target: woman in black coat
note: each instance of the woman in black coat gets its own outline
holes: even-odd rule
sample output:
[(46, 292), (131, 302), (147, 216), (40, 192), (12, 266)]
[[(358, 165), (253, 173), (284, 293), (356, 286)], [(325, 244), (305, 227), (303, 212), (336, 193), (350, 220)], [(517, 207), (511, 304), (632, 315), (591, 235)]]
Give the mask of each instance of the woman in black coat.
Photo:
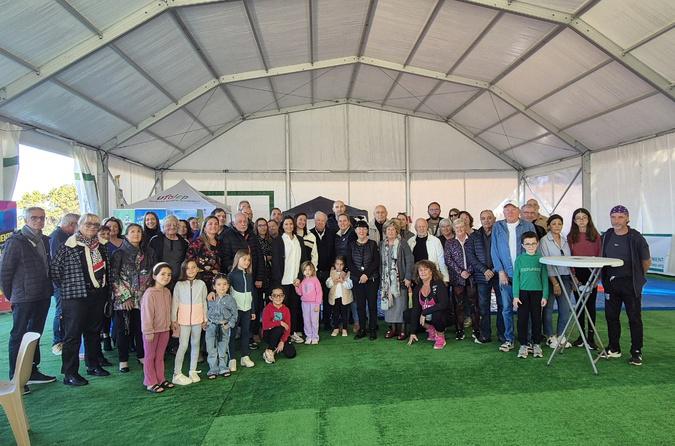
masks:
[(428, 339), (435, 342), (434, 349), (443, 349), (445, 345), (445, 330), (447, 326), (447, 310), (449, 306), (448, 290), (443, 281), (441, 274), (433, 262), (423, 260), (416, 263), (414, 271), (414, 285), (412, 299), (412, 307), (409, 311), (409, 322), (411, 329), (410, 338), (408, 344), (411, 345), (418, 340), (416, 333), (421, 325), (427, 331)]
[(305, 261), (310, 260), (304, 247), (303, 237), (296, 234), (295, 220), (288, 215), (282, 222), (282, 232), (280, 236), (272, 240), (272, 261), (271, 270), (273, 287), (279, 286), (283, 288), (286, 298), (285, 304), (289, 307), (291, 315), (291, 340), (296, 343), (305, 342), (301, 336), (302, 326), (302, 316), (299, 296), (295, 291), (295, 286), (299, 285), (302, 278), (302, 272), (299, 266)]

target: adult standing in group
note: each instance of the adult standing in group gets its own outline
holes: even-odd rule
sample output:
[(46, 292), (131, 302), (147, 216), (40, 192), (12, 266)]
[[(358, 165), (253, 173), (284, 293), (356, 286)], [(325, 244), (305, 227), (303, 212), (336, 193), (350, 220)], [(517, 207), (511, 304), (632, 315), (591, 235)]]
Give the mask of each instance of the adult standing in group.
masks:
[(216, 208), (211, 212), (210, 216), (213, 216), (217, 218), (219, 225), (217, 236), (219, 239), (229, 228), (227, 224), (227, 215), (226, 211), (222, 208)]
[(428, 226), (428, 231), (431, 235), (436, 236), (438, 235), (438, 228), (441, 218), (440, 216), (441, 212), (441, 208), (439, 202), (431, 202), (428, 206), (427, 213), (428, 211), (429, 218), (426, 219)]
[[(58, 251), (68, 238), (74, 234), (77, 229), (77, 223), (79, 219), (79, 214), (69, 213), (63, 216), (59, 224), (56, 228), (50, 235), (49, 249), (52, 260)], [(61, 325), (61, 316), (62, 312), (61, 308), (60, 291), (59, 287), (54, 287), (54, 293), (55, 309), (53, 321), (53, 326), (52, 353), (56, 355), (60, 355), (62, 350), (63, 332)]]
[[(368, 335), (370, 340), (375, 340), (377, 336), (377, 297), (379, 281), (380, 259), (379, 251), (376, 243), (368, 238), (368, 223), (364, 220), (359, 220), (356, 224), (356, 233), (357, 239), (351, 242), (348, 247), (347, 258), (353, 285), (352, 291), (357, 304), (357, 309), (359, 317), (360, 328), (354, 339), (360, 339)], [(366, 321), (368, 325), (368, 334), (366, 331)], [(366, 304), (368, 308), (368, 315), (366, 315)]]
[(251, 233), (255, 232), (254, 231), (253, 220), (253, 211), (249, 201), (247, 200), (241, 200), (238, 205), (238, 212), (242, 213), (247, 216), (248, 222), (248, 228)]
[[(160, 232), (160, 221), (156, 212), (149, 211), (145, 213), (143, 220), (143, 245), (147, 245), (152, 238)], [(122, 230), (120, 226), (120, 234)]]
[(384, 224), (387, 220), (388, 212), (384, 205), (377, 205), (374, 210), (374, 217), (370, 223), (369, 228), (369, 238), (379, 244), (384, 238)]
[(297, 213), (295, 217), (296, 230), (297, 234), (303, 237), (304, 249), (309, 257), (313, 265), (316, 267), (318, 260), (318, 251), (316, 243), (316, 239), (313, 233), (309, 231), (307, 227), (308, 219), (306, 213)]
[[(103, 220), (101, 229), (99, 232), (99, 239), (102, 229), (109, 228), (109, 236), (108, 241), (105, 245), (107, 250), (108, 258), (112, 259), (113, 254), (121, 247), (124, 241), (123, 230), (124, 226), (121, 220), (115, 217), (110, 217)], [(104, 312), (101, 327), (101, 335), (102, 349), (105, 351), (112, 351), (113, 349), (111, 338), (112, 312)], [(102, 366), (112, 365), (103, 356), (102, 350), (100, 353)], [(152, 222), (152, 214), (148, 220)]]
[(340, 200), (336, 200), (333, 204), (332, 209), (333, 213), (328, 216), (328, 220), (327, 225), (328, 229), (332, 232), (337, 232), (339, 229), (339, 219), (340, 215), (345, 214), (347, 210), (346, 206), (344, 202)]
[(537, 214), (533, 205), (526, 204), (521, 207), (521, 214), (523, 219), (533, 224), (538, 239), (541, 240), (547, 233), (548, 225), (543, 227), (536, 223), (537, 219)]
[[(263, 274), (263, 285), (261, 290), (263, 295), (263, 301), (265, 301), (265, 297), (268, 297), (271, 290), (271, 259), (272, 253), (271, 249), (272, 243), (272, 239), (269, 234), (268, 229), (268, 221), (264, 218), (258, 218), (255, 222), (255, 234), (259, 253), (262, 258), (264, 263)], [(262, 306), (259, 311), (262, 312)]]
[(439, 233), (438, 237), (441, 242), (444, 252), (446, 250), (448, 242), (455, 237), (453, 226), (451, 220), (447, 218), (443, 218), (439, 223)]
[(480, 337), (475, 342), (483, 344), (491, 342), (491, 316), (490, 309), (492, 292), (495, 292), (497, 307), (497, 334), (500, 344), (505, 342), (504, 333), (504, 324), (502, 311), (503, 307), (499, 282), (499, 278), (495, 271), (491, 255), (492, 230), (496, 220), (494, 214), (491, 210), (484, 210), (480, 213), (481, 227), (470, 236), (468, 245), (466, 245), (468, 261), (473, 267), (473, 277), (477, 285), (480, 315)]
[(474, 219), (471, 214), (467, 211), (460, 211), (458, 218), (464, 221), (467, 235), (471, 235), (474, 231), (473, 225), (474, 223)]
[[(5, 243), (0, 272), (0, 282), (3, 292), (9, 299), (12, 311), (12, 327), (9, 338), (9, 378), (13, 378), (15, 371), (16, 361), (23, 336), (26, 332), (35, 332), (42, 335), (50, 305), (50, 301), (53, 289), (49, 274), (50, 254), (50, 239), (42, 233), (45, 223), (45, 210), (38, 207), (29, 207), (24, 212), (25, 225), (11, 236)], [(40, 348), (38, 342), (32, 362), (32, 370), (28, 383), (47, 383), (55, 381), (55, 377), (42, 374), (38, 368), (40, 361)], [(23, 393), (28, 393), (26, 385)]]
[(514, 348), (513, 303), (512, 281), (515, 258), (524, 251), (522, 244), (522, 234), (526, 232), (535, 232), (533, 224), (520, 218), (520, 210), (515, 202), (509, 200), (503, 207), (505, 220), (497, 221), (493, 227), (491, 242), (491, 256), (495, 271), (498, 273), (502, 306), (502, 314), (504, 322), (504, 336), (505, 340), (500, 347), (500, 351), (507, 352)]
[(108, 252), (109, 258), (114, 254), (114, 252), (122, 246), (124, 240), (123, 231), (124, 226), (121, 220), (115, 217), (110, 217), (103, 220), (102, 225), (109, 228), (110, 232), (109, 241), (106, 246)]
[(458, 218), (460, 215), (460, 210), (456, 208), (452, 208), (449, 210), (448, 217), (451, 222)]
[(410, 222), (406, 212), (399, 212), (397, 215), (397, 219), (399, 220), (401, 229), (400, 234), (401, 239), (407, 242), (409, 239), (414, 237), (416, 235), (411, 231), (409, 229)]
[(270, 219), (267, 223), (268, 223), (268, 232), (271, 239), (277, 239), (280, 233), (280, 227), (279, 223), (275, 220), (274, 219)]
[(282, 210), (276, 207), (271, 210), (270, 219), (270, 220), (274, 220), (277, 224), (278, 227), (281, 223), (283, 219), (283, 215)]
[[(547, 265), (548, 276), (552, 292), (543, 311), (543, 329), (548, 345), (552, 348), (566, 348), (572, 346), (563, 335), (563, 331), (569, 320), (571, 309), (562, 289), (563, 285), (571, 297), (574, 287), (572, 275), (572, 270), (568, 267)], [(552, 214), (547, 221), (549, 229), (545, 236), (540, 239), (539, 250), (542, 256), (571, 256), (571, 251), (566, 238), (562, 235), (563, 219), (559, 214)], [(554, 302), (557, 302), (558, 318), (555, 333), (553, 329), (553, 312)]]
[(199, 237), (189, 245), (186, 255), (186, 260), (194, 260), (197, 264), (199, 271), (197, 278), (203, 281), (206, 285), (209, 291), (213, 291), (213, 277), (218, 273), (224, 271), (221, 267), (221, 242), (216, 238), (220, 229), (219, 218), (215, 216), (209, 216), (204, 220)]
[(412, 252), (416, 263), (422, 260), (428, 260), (434, 263), (439, 270), (445, 283), (449, 282), (448, 270), (445, 261), (443, 248), (439, 239), (433, 235), (429, 233), (427, 220), (420, 218), (415, 221), (416, 236), (407, 240)]
[(322, 320), (324, 328), (329, 331), (332, 327), (332, 313), (333, 307), (329, 302), (329, 289), (327, 288), (326, 281), (330, 275), (330, 271), (334, 261), (335, 238), (335, 234), (328, 231), (326, 226), (328, 218), (326, 214), (318, 210), (314, 216), (314, 220), (315, 226), (310, 231), (314, 236), (316, 243), (318, 258), (316, 269), (316, 273), (318, 278), (321, 283), (323, 294), (323, 307)]
[(285, 303), (289, 308), (291, 315), (291, 340), (296, 343), (303, 343), (304, 341), (301, 335), (302, 325), (302, 317), (300, 299), (296, 292), (294, 287), (299, 286), (302, 275), (300, 267), (303, 262), (308, 260), (307, 251), (303, 249), (304, 243), (302, 236), (297, 236), (294, 217), (286, 216), (282, 222), (283, 234), (272, 242), (272, 277), (273, 287), (282, 286), (286, 298)]
[(434, 349), (442, 349), (446, 346), (445, 335), (445, 330), (447, 326), (447, 318), (449, 303), (447, 287), (435, 263), (428, 260), (422, 260), (415, 263), (414, 272), (413, 305), (408, 314), (408, 321), (410, 325), (410, 337), (407, 345), (411, 345), (418, 340), (417, 333), (420, 326), (425, 329), (428, 335), (428, 340), (434, 342)]
[(199, 219), (196, 217), (190, 217), (188, 220), (192, 234), (192, 238), (188, 240), (188, 242), (192, 242), (200, 236), (200, 230)]
[(531, 222), (534, 224), (544, 228), (545, 230), (547, 227), (547, 217), (546, 217), (540, 213), (540, 205), (536, 199), (531, 198), (527, 200), (526, 204), (531, 205), (535, 212), (535, 219)]
[(163, 223), (163, 232), (155, 236), (150, 242), (150, 246), (154, 252), (155, 260), (150, 266), (149, 271), (158, 262), (164, 262), (168, 263), (172, 271), (172, 276), (169, 288), (171, 291), (177, 281), (181, 270), (181, 266), (186, 257), (189, 244), (187, 240), (178, 235), (178, 225), (179, 221), (175, 216), (171, 215), (166, 217)]
[[(133, 223), (126, 227), (124, 244), (113, 255), (110, 261), (110, 269), (116, 337), (119, 359), (119, 371), (123, 373), (129, 372), (129, 366), (128, 362), (130, 341), (134, 341), (137, 358), (141, 363), (144, 357), (143, 340), (141, 326), (140, 301), (152, 276), (152, 269), (156, 262), (155, 252), (150, 246), (143, 248), (141, 244), (143, 234), (141, 225)], [(175, 222), (171, 222), (173, 235), (176, 234)], [(165, 219), (164, 226), (166, 231), (167, 224)], [(157, 240), (159, 234), (152, 239)]]
[[(465, 338), (464, 327), (465, 310), (469, 310), (473, 329), (473, 336), (474, 340), (480, 339), (479, 324), (479, 308), (476, 288), (472, 278), (473, 266), (469, 261), (467, 253), (468, 238), (466, 222), (460, 218), (454, 221), (455, 238), (449, 241), (445, 250), (445, 259), (448, 269), (452, 286), (453, 301), (456, 331), (456, 340), (460, 341)], [(465, 307), (468, 302), (469, 308)]]
[(380, 243), (381, 269), (381, 278), (380, 289), (383, 302), (387, 308), (384, 310), (385, 320), (389, 325), (389, 329), (385, 335), (387, 339), (396, 337), (400, 340), (406, 339), (406, 334), (404, 328), (404, 312), (408, 307), (408, 291), (411, 287), (413, 273), (414, 259), (409, 245), (400, 238), (399, 223), (397, 219), (390, 219), (383, 224), (385, 237)]
[(601, 273), (602, 281), (607, 297), (605, 303), (605, 314), (607, 323), (609, 342), (607, 347), (603, 354), (606, 358), (617, 358), (621, 356), (620, 339), (621, 330), (620, 315), (622, 304), (624, 304), (629, 323), (631, 342), (629, 364), (638, 366), (642, 365), (643, 329), (641, 314), (642, 289), (646, 281), (645, 275), (652, 263), (649, 247), (641, 233), (629, 226), (629, 211), (625, 206), (617, 205), (612, 208), (610, 212), (611, 227), (602, 235), (602, 257), (622, 259), (624, 264), (618, 267), (604, 267)]
[(83, 214), (78, 223), (78, 231), (68, 239), (51, 263), (50, 274), (56, 285), (61, 288), (62, 310), (64, 337), (62, 353), (62, 371), (65, 385), (84, 386), (89, 382), (79, 374), (79, 353), (81, 338), (84, 337), (87, 374), (97, 376), (108, 376), (109, 372), (102, 368), (98, 354), (99, 335), (104, 306), (110, 295), (110, 266), (105, 245), (99, 242), (97, 235), (101, 219), (95, 214)]
[[(581, 208), (577, 208), (573, 213), (570, 231), (568, 235), (568, 242), (572, 256), (591, 256), (596, 257), (600, 256), (601, 250), (601, 237), (594, 224), (590, 213), (587, 209)], [(586, 308), (593, 324), (595, 326), (596, 316), (597, 282), (591, 292), (586, 304)], [(590, 277), (591, 270), (587, 268), (580, 268), (578, 267), (574, 269), (574, 274), (577, 280), (580, 285), (585, 285)], [(596, 349), (595, 338), (595, 333), (589, 322), (587, 338), (589, 344), (592, 349)], [(581, 330), (585, 331), (586, 312), (582, 311), (579, 317), (579, 322), (581, 326)], [(580, 335), (572, 344), (573, 346), (582, 347), (584, 343)]]
[(178, 222), (178, 227), (177, 234), (188, 242), (192, 242), (193, 236), (192, 230), (190, 224), (187, 220), (181, 219)]
[[(348, 215), (343, 213), (337, 216), (338, 230), (334, 234), (334, 257), (343, 256), (348, 259), (349, 255), (349, 246), (355, 241), (357, 237), (350, 218)], [(354, 332), (357, 333), (361, 330), (357, 303), (355, 299), (351, 302), (351, 313), (354, 321), (353, 328)], [(353, 282), (359, 281), (352, 276)], [(346, 266), (349, 270), (349, 261)], [(328, 223), (329, 222), (334, 219), (329, 218)], [(330, 226), (327, 231), (331, 231)]]

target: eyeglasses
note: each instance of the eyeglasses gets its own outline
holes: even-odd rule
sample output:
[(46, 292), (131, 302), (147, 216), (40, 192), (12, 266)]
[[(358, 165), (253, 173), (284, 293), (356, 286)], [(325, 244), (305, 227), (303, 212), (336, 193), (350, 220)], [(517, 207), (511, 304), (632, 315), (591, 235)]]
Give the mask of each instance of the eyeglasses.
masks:
[(283, 293), (273, 293), (272, 292), (271, 297), (283, 297), (286, 295)]
[(532, 242), (534, 243), (523, 243), (523, 246), (536, 246), (539, 244), (536, 242)]
[(45, 221), (46, 216), (31, 216), (28, 218), (32, 221)]
[(449, 214), (450, 219), (451, 218), (460, 216), (458, 215), (460, 214), (453, 213), (451, 214)]
[(83, 225), (84, 227), (93, 228), (100, 228), (100, 223), (84, 223)]

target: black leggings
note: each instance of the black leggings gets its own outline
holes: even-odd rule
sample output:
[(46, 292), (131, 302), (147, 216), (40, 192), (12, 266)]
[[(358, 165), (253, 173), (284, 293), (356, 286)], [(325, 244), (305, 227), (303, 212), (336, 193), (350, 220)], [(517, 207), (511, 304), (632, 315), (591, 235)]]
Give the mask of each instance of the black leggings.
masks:
[[(264, 331), (263, 336), (264, 342), (268, 345), (268, 349), (272, 350), (276, 349), (285, 331), (283, 327), (278, 326)], [(282, 351), (283, 355), (288, 358), (294, 358), (296, 355), (296, 350), (292, 343), (286, 342)]]
[(333, 323), (332, 325), (334, 329), (340, 329), (338, 328), (347, 329), (349, 322), (350, 307), (351, 303), (344, 305), (342, 303), (342, 298), (337, 298), (334, 305), (332, 314), (333, 318)]
[(129, 347), (130, 341), (135, 340), (136, 355), (138, 359), (142, 359), (144, 356), (143, 343), (141, 327), (141, 317), (139, 308), (130, 310), (115, 310), (114, 314), (116, 331), (116, 339), (120, 362), (127, 362), (129, 358)]
[(378, 282), (370, 278), (366, 283), (362, 284), (358, 283), (354, 283), (352, 291), (357, 304), (357, 308), (361, 330), (364, 330), (366, 326), (366, 302), (368, 305), (368, 328), (372, 331), (376, 330), (377, 324), (377, 300)]
[[(587, 301), (585, 306), (590, 316), (591, 321), (595, 324), (596, 320), (596, 311), (597, 289), (597, 283)], [(575, 272), (577, 278), (581, 285), (585, 285), (590, 276), (591, 272), (588, 268), (576, 268)], [(582, 331), (585, 331), (586, 312), (582, 310), (579, 316), (579, 321)], [(589, 323), (588, 334), (589, 342), (594, 341), (593, 336), (593, 331)], [(575, 295), (577, 299), (579, 297), (575, 291)]]
[(291, 333), (302, 332), (303, 326), (303, 320), (300, 302), (300, 298), (295, 291), (295, 287), (292, 285), (282, 285), (285, 296), (284, 304), (288, 307), (291, 314)]

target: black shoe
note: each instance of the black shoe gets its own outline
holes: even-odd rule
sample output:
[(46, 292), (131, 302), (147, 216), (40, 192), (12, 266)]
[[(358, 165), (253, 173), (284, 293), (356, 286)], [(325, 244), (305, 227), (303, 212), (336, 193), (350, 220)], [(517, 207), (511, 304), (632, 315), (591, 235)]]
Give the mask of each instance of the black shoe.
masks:
[(119, 369), (120, 373), (128, 373), (130, 371), (129, 367), (120, 367)]
[(370, 341), (378, 339), (377, 338), (377, 331), (375, 330), (371, 330), (369, 336)]
[(91, 369), (87, 369), (87, 374), (90, 375), (101, 377), (109, 376), (111, 374), (106, 370), (101, 367), (102, 366), (98, 366)]
[(366, 335), (366, 331), (364, 330), (359, 330), (354, 337), (354, 339), (361, 339), (365, 337)]
[(54, 382), (56, 381), (56, 377), (43, 374), (39, 370), (35, 369), (31, 374), (27, 384), (41, 384)]
[(594, 341), (589, 340), (588, 343), (590, 350), (596, 350), (598, 349), (597, 346)]
[(580, 335), (572, 344), (572, 346), (577, 347), (583, 347), (584, 345), (583, 341)]
[(107, 366), (112, 366), (112, 363), (103, 356), (100, 356), (98, 359), (100, 366), (104, 366), (109, 367)]
[(24, 385), (23, 388), (23, 395), (27, 395), (27, 394), (31, 393), (31, 391), (29, 387), (27, 386), (29, 385)]
[(474, 337), (474, 342), (477, 344), (487, 344), (491, 342), (491, 339), (482, 337)]
[(113, 350), (111, 339), (110, 337), (104, 337), (102, 341), (103, 346), (103, 350), (108, 352)]
[(88, 384), (89, 382), (84, 378), (78, 374), (73, 374), (75, 375), (67, 375), (64, 377), (63, 382), (65, 385), (78, 386), (83, 386)]
[(457, 332), (456, 335), (456, 340), (459, 341), (464, 340), (465, 338), (465, 334), (462, 330), (462, 332)]
[(637, 366), (641, 366), (642, 364), (642, 358), (641, 353), (637, 352), (631, 354), (631, 357), (628, 362), (631, 365)]
[(249, 349), (252, 350), (257, 350), (258, 348), (258, 344), (254, 342), (250, 342), (249, 345)]

